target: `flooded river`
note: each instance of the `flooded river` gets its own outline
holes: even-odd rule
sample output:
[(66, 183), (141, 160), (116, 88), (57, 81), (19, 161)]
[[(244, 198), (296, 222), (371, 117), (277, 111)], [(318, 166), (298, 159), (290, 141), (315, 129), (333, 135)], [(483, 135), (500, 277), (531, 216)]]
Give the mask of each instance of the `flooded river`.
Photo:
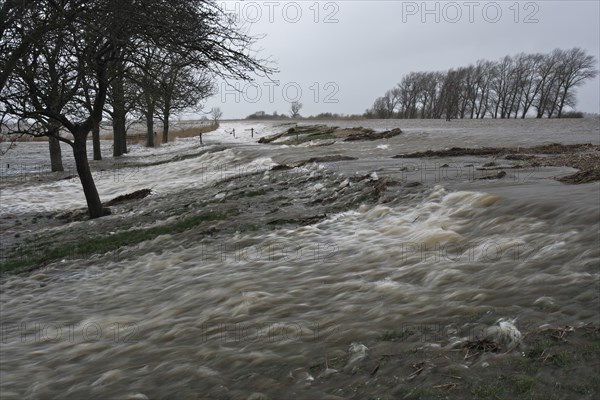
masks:
[[(363, 126), (383, 130), (399, 126), (405, 133), (390, 139), (368, 142), (337, 142), (327, 146), (301, 145), (258, 145), (255, 139), (286, 129), (273, 122), (224, 122), (217, 131), (204, 135), (204, 148), (193, 137), (151, 150), (136, 146), (123, 158), (118, 180), (113, 170), (100, 171), (109, 160), (92, 164), (102, 200), (143, 188), (152, 188), (153, 194), (140, 205), (105, 218), (139, 227), (157, 226), (178, 220), (166, 208), (189, 210), (195, 204), (236, 204), (236, 185), (246, 184), (262, 196), (245, 195), (245, 208), (209, 234), (197, 232), (161, 236), (120, 251), (119, 256), (68, 258), (31, 273), (1, 276), (0, 398), (7, 399), (85, 398), (90, 399), (245, 399), (254, 394), (255, 398), (325, 399), (324, 377), (309, 369), (329, 359), (345, 359), (343, 368), (350, 368), (360, 345), (369, 347), (388, 332), (412, 331), (414, 342), (433, 343), (476, 335), (500, 318), (514, 319), (522, 332), (544, 325), (574, 325), (599, 321), (599, 184), (565, 185), (552, 178), (574, 172), (571, 168), (513, 168), (504, 180), (479, 180), (483, 158), (393, 159), (396, 154), (453, 147), (520, 146), (554, 143), (600, 143), (598, 119), (575, 120), (445, 121), (325, 121), (333, 126)], [(21, 143), (3, 158), (0, 204), (3, 243), (10, 243), (23, 228), (13, 222), (32, 213), (58, 213), (85, 205), (77, 179), (37, 182), (36, 177), (46, 174), (46, 143)], [(292, 213), (328, 202), (340, 205), (340, 210), (303, 226), (266, 224), (273, 213)], [(377, 182), (386, 178), (401, 183), (385, 201), (364, 201), (353, 193), (365, 181)], [(344, 155), (357, 160), (308, 164), (276, 177), (269, 175), (271, 167), (329, 155)], [(70, 221), (69, 228), (93, 233), (99, 221)], [(159, 164), (177, 155), (188, 155), (211, 148), (200, 156)], [(60, 238), (61, 225), (49, 227), (45, 233)], [(352, 206), (343, 207), (342, 195), (355, 200)], [(65, 164), (72, 169), (72, 159), (65, 148)]]

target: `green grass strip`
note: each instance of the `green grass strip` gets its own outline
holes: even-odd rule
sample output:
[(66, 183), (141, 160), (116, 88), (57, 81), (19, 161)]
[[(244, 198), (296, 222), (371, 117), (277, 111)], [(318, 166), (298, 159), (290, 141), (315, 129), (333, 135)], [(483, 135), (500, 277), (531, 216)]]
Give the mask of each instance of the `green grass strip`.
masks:
[(136, 244), (153, 239), (160, 235), (180, 233), (193, 228), (201, 223), (206, 222), (225, 219), (230, 216), (238, 214), (238, 210), (233, 209), (221, 212), (215, 212), (200, 214), (172, 224), (153, 227), (142, 229), (136, 229), (117, 233), (113, 235), (98, 237), (87, 239), (77, 243), (57, 247), (50, 250), (41, 255), (35, 254), (29, 255), (23, 254), (23, 256), (9, 261), (0, 265), (0, 273), (29, 271), (48, 264), (51, 262), (75, 256), (80, 257), (112, 251), (124, 246)]

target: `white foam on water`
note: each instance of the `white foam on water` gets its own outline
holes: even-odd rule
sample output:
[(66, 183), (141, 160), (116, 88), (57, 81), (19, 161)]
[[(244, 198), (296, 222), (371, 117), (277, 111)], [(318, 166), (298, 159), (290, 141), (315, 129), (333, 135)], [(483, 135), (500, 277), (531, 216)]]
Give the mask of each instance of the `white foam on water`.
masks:
[[(121, 195), (145, 188), (150, 188), (156, 194), (170, 193), (187, 188), (201, 187), (226, 178), (241, 175), (267, 170), (276, 164), (268, 157), (261, 157), (248, 162), (243, 159), (235, 150), (228, 149), (212, 153), (206, 153), (199, 157), (147, 167), (130, 167), (94, 172), (94, 178), (101, 200), (106, 201)], [(85, 207), (85, 200), (79, 179), (75, 178), (69, 180), (17, 187), (8, 187), (3, 189), (0, 211), (8, 213), (21, 213), (34, 211), (54, 211)]]
[[(0, 345), (2, 353), (2, 392), (21, 398), (114, 398), (127, 394), (168, 398), (175, 391), (188, 398), (220, 385), (231, 385), (244, 391), (257, 382), (286, 382), (291, 368), (304, 385), (312, 381), (299, 369), (323, 360), (331, 350), (348, 359), (354, 354), (369, 356), (360, 344), (391, 331), (400, 331), (411, 321), (457, 323), (490, 315), (509, 316), (521, 314), (542, 322), (594, 319), (599, 275), (596, 266), (599, 252), (581, 245), (598, 227), (562, 226), (545, 210), (522, 210), (521, 205), (500, 196), (474, 191), (451, 192), (439, 185), (421, 194), (400, 194), (405, 197), (388, 204), (367, 205), (330, 216), (321, 222), (297, 228), (242, 232), (226, 237), (193, 237), (165, 235), (123, 250), (129, 257), (99, 263), (97, 258), (59, 261), (35, 273), (2, 277), (0, 288), (2, 322), (7, 329)], [(144, 169), (140, 183), (99, 183), (105, 197), (148, 185), (163, 193), (222, 179), (208, 175), (198, 161), (233, 165), (267, 170), (274, 163), (267, 157), (250, 160), (234, 149)], [(72, 207), (81, 187), (67, 181), (55, 188), (40, 185), (39, 192), (24, 186), (26, 193), (10, 192), (20, 198), (9, 201), (8, 212), (35, 207)], [(35, 339), (36, 325), (53, 327), (74, 324), (76, 336), (71, 340), (63, 328), (61, 341)], [(207, 143), (218, 144), (222, 139), (241, 144), (224, 132), (216, 132), (214, 138), (205, 137)], [(19, 329), (24, 321), (29, 331), (24, 340)], [(228, 245), (236, 251), (214, 252), (221, 245)], [(318, 164), (305, 167), (306, 173), (319, 172)], [(496, 334), (508, 330), (498, 322)], [(162, 253), (155, 253), (156, 243), (161, 243)], [(114, 336), (117, 327), (120, 335), (116, 342)], [(206, 257), (208, 248), (215, 257)], [(239, 129), (251, 126), (241, 122)], [(88, 327), (86, 339), (81, 332)]]

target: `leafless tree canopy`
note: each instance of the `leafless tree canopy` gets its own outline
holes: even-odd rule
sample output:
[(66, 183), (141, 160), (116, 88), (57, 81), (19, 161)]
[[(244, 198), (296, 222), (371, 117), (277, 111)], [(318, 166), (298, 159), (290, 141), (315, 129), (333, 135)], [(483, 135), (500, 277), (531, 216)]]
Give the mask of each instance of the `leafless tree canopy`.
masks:
[(210, 114), (212, 118), (214, 123), (216, 123), (219, 121), (223, 114), (220, 108), (218, 107), (214, 107), (210, 110)]
[(596, 59), (578, 47), (568, 50), (555, 49), (551, 54), (519, 54), (513, 57), (507, 56), (496, 62), (481, 60), (474, 65), (442, 72), (413, 72), (403, 77), (397, 86), (376, 99), (372, 107), (366, 111), (365, 116), (373, 118), (485, 118), (523, 118), (527, 115), (534, 115), (538, 118), (547, 117), (562, 117), (565, 107), (575, 107), (575, 89), (586, 81), (597, 76)]
[(292, 102), (290, 106), (290, 114), (292, 118), (295, 118), (299, 116), (300, 115), (299, 112), (303, 105), (302, 104), (302, 103), (295, 101), (297, 102)]
[[(113, 126), (124, 131), (126, 114), (134, 107), (126, 103), (136, 98), (126, 96), (126, 88), (133, 88), (135, 84), (146, 85), (138, 91), (150, 94), (139, 103), (146, 105), (145, 114), (154, 116), (155, 110), (160, 110), (163, 117), (186, 105), (193, 106), (211, 90), (205, 79), (219, 76), (226, 79), (250, 80), (257, 75), (267, 75), (274, 71), (265, 59), (258, 59), (252, 47), (257, 38), (248, 35), (223, 12), (214, 0), (183, 0), (173, 1), (151, 0), (47, 0), (35, 1), (7, 0), (0, 7), (0, 119), (4, 132), (52, 137), (72, 146), (91, 217), (101, 216), (103, 211), (87, 161), (86, 142), (89, 132), (98, 125), (107, 112), (113, 117)], [(122, 136), (115, 133), (116, 156), (125, 149)], [(179, 90), (190, 82), (197, 86), (195, 91)], [(69, 136), (61, 134), (61, 130), (69, 132)]]

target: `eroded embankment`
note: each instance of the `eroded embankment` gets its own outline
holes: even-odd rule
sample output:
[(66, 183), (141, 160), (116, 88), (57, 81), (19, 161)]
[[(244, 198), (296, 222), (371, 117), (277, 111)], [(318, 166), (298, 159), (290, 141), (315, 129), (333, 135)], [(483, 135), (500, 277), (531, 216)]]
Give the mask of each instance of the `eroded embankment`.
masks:
[[(113, 198), (104, 204), (110, 207), (111, 215), (100, 219), (89, 221), (85, 209), (40, 213), (22, 216), (15, 221), (16, 226), (40, 229), (24, 229), (14, 239), (14, 245), (4, 249), (5, 262), (0, 265), (0, 272), (32, 270), (62, 259), (102, 255), (107, 252), (128, 253), (127, 246), (133, 246), (161, 235), (199, 235), (231, 234), (237, 231), (253, 231), (279, 228), (283, 226), (292, 227), (315, 223), (332, 214), (355, 208), (364, 203), (386, 201), (393, 195), (390, 191), (384, 196), (386, 186), (398, 186), (390, 180), (374, 178), (368, 175), (347, 178), (342, 175), (328, 172), (317, 161), (335, 161), (335, 158), (315, 159), (300, 162), (296, 167), (281, 165), (275, 166), (268, 170), (250, 173), (235, 173), (209, 186), (174, 193), (158, 194), (147, 188)], [(407, 193), (418, 189), (406, 187)]]
[(454, 147), (447, 150), (428, 151), (397, 155), (393, 158), (420, 158), (443, 157), (472, 156), (487, 156), (495, 158), (503, 158), (507, 160), (517, 160), (526, 162), (533, 167), (547, 166), (570, 167), (581, 170), (574, 174), (557, 179), (564, 183), (581, 184), (600, 180), (600, 146), (589, 144), (563, 145), (565, 144), (554, 144), (529, 147), (467, 148)]

